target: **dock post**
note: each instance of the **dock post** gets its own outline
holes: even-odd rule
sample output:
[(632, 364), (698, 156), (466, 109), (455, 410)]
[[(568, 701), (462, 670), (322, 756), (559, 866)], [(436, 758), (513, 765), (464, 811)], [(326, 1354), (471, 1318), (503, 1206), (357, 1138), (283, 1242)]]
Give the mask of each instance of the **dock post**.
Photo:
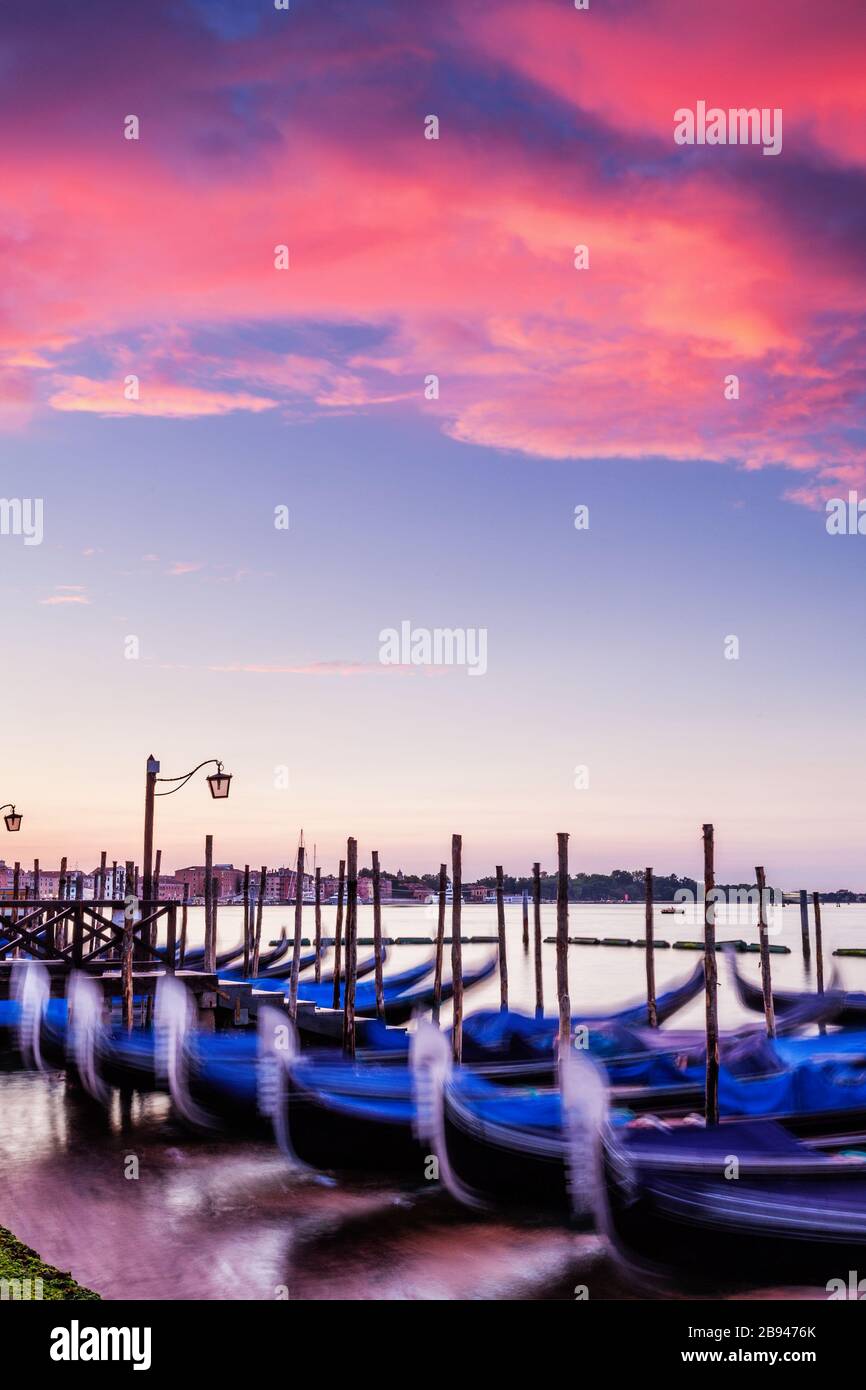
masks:
[(203, 969), (206, 974), (213, 974), (215, 970), (215, 942), (212, 925), (213, 911), (213, 835), (207, 834), (205, 841), (205, 877), (204, 888), (205, 910), (205, 930), (203, 964)]
[(385, 1019), (382, 950), (380, 865), (378, 851), (374, 850), (372, 854), (373, 896), (373, 921), (375, 972), (376, 1016), (383, 1023)]
[(529, 947), (529, 921), (528, 898), (528, 892), (525, 887), (522, 891), (522, 941), (524, 951), (528, 953)]
[[(158, 903), (162, 853), (161, 849), (157, 849), (155, 856), (152, 884), (151, 903), (154, 905)], [(155, 952), (158, 944), (159, 919), (155, 917), (149, 931), (149, 943), (151, 952)], [(150, 1015), (153, 1010), (149, 1010)]]
[(317, 984), (321, 982), (322, 931), (321, 912), (321, 869), (318, 865), (315, 870), (314, 918), (315, 936), (315, 980)]
[(658, 1028), (654, 960), (654, 884), (652, 867), (646, 867), (645, 872), (645, 922), (646, 956), (647, 1008), (648, 1025), (652, 1028)]
[[(131, 1032), (133, 1028), (133, 968), (135, 903), (127, 902), (124, 907), (122, 944), (121, 949), (121, 984), (123, 1025), (127, 1032)], [(132, 861), (126, 861), (125, 883), (129, 885), (133, 882), (134, 869)], [(132, 896), (128, 889), (126, 897)]]
[(766, 887), (765, 872), (763, 866), (757, 866), (755, 871), (759, 898), (759, 914), (758, 923), (763, 1002), (768, 1038), (775, 1038), (776, 1032), (771, 974), (771, 965), (766, 914)]
[(434, 986), (432, 1008), (432, 1021), (438, 1028), (440, 1019), (445, 920), (446, 914), (447, 870), (446, 864), (440, 864), (438, 893), (438, 911), (434, 979)]
[(185, 966), (185, 962), (187, 938), (188, 912), (189, 892), (189, 880), (184, 881), (184, 887), (182, 903), (181, 924), (179, 955), (179, 967), (182, 971)]
[(243, 978), (248, 979), (250, 975), (251, 949), (250, 910), (250, 864), (245, 864), (244, 868), (243, 891), (243, 940), (244, 944), (243, 963)]
[[(40, 876), (39, 859), (34, 857), (33, 882), (33, 900), (38, 903), (41, 897), (40, 888)], [(53, 950), (56, 944), (56, 928), (52, 927), (49, 932), (46, 938), (46, 945)]]
[(333, 998), (332, 1007), (336, 1009), (340, 1008), (341, 988), (341, 972), (343, 968), (341, 955), (345, 884), (345, 860), (340, 859), (338, 869), (338, 887), (335, 932)]
[(177, 904), (173, 902), (168, 905), (166, 968), (168, 974), (174, 974), (176, 969), (177, 923)]
[(806, 889), (800, 889), (800, 912), (801, 932), (802, 952), (804, 961), (808, 963), (811, 958), (811, 953), (808, 916), (808, 899)]
[(504, 899), (503, 868), (500, 864), (495, 867), (496, 879), (496, 888), (500, 989), (500, 1012), (508, 1012), (508, 975)]
[(719, 1077), (718, 1007), (718, 983), (715, 926), (714, 875), (714, 833), (712, 824), (703, 824), (704, 866), (704, 929), (706, 1036), (705, 1119), (707, 1125), (719, 1123), (718, 1095)]
[(343, 1046), (344, 1056), (355, 1058), (355, 991), (357, 956), (356, 947), (357, 879), (357, 841), (351, 836), (347, 842), (346, 872), (347, 876), (346, 913), (345, 976)]
[(106, 876), (107, 852), (102, 849), (100, 857), (100, 865), (98, 873), (98, 891), (93, 894), (99, 900), (103, 900), (106, 896)]
[(74, 969), (81, 969), (83, 957), (84, 922), (84, 912), (83, 903), (80, 901), (75, 904), (72, 932), (72, 954), (71, 963)]
[[(13, 868), (13, 898), (16, 902), (19, 900), (20, 882), (20, 861), (15, 861)], [(18, 907), (13, 909), (12, 916), (13, 923), (17, 922), (18, 914)]]
[[(66, 873), (67, 869), (67, 856), (62, 856), (58, 884), (58, 899), (65, 901), (69, 895), (68, 893)], [(57, 949), (66, 950), (68, 938), (68, 919), (64, 918), (62, 924), (55, 929)]]
[(562, 1052), (569, 1047), (571, 1029), (571, 1017), (568, 972), (568, 833), (559, 832), (557, 836), (558, 868), (557, 889), (557, 987), (559, 1009), (559, 1045)]
[(533, 895), (534, 941), (535, 990), (535, 1018), (542, 1018), (544, 1013), (543, 992), (543, 973), (542, 950), (541, 921), (541, 900), (540, 863), (533, 863)]
[(815, 929), (816, 966), (817, 988), (818, 994), (824, 994), (825, 990), (824, 980), (823, 947), (820, 894), (816, 890), (813, 894), (813, 905)]
[(218, 907), (220, 894), (218, 876), (214, 874), (211, 881), (211, 932), (210, 973), (217, 973), (216, 956), (216, 951), (218, 935)]
[(263, 864), (260, 869), (259, 890), (256, 906), (256, 918), (255, 933), (253, 945), (252, 968), (252, 974), (253, 978), (257, 977), (259, 969), (260, 946), (261, 940), (263, 905), (265, 896), (267, 869)]
[(463, 1001), (462, 946), (461, 938), (462, 922), (462, 836), (455, 833), (452, 837), (452, 930), (451, 957), (453, 1000), (452, 1046), (454, 1061), (459, 1064), (462, 1059)]
[(305, 854), (302, 831), (301, 840), (297, 852), (294, 918), (294, 935), (291, 968), (288, 1016), (294, 1021), (297, 1014), (297, 1003), (300, 959), (301, 941), (303, 929), (303, 887)]

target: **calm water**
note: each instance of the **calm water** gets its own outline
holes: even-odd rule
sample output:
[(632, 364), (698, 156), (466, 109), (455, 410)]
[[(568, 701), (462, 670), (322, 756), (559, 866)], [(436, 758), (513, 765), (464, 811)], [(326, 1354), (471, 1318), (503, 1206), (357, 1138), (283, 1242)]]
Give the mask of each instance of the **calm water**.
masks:
[[(164, 1096), (137, 1097), (124, 1109), (118, 1096), (109, 1115), (94, 1110), (61, 1077), (0, 1073), (0, 1222), (49, 1260), (108, 1298), (259, 1299), (381, 1298), (386, 1299), (571, 1299), (576, 1285), (587, 1285), (591, 1298), (640, 1296), (613, 1267), (598, 1239), (552, 1226), (467, 1215), (437, 1193), (295, 1178), (269, 1143), (197, 1137), (175, 1126)], [(639, 1000), (644, 987), (644, 952), (637, 948), (573, 947), (569, 951), (571, 993), (574, 1009)], [(571, 907), (572, 935), (643, 936), (643, 908), (629, 905)], [(823, 908), (828, 981), (835, 945), (866, 945), (866, 905)], [(531, 959), (523, 954), (520, 906), (507, 907), (511, 1002), (530, 1007), (535, 994)], [(778, 941), (793, 947), (791, 956), (773, 956), (774, 980), (781, 986), (815, 985), (801, 958), (798, 909), (787, 909)], [(385, 908), (384, 927), (387, 935), (433, 934), (435, 908)], [(695, 966), (694, 952), (656, 951), (658, 989), (682, 978)], [(701, 928), (689, 915), (656, 917), (656, 935), (670, 941), (698, 937)], [(464, 907), (463, 930), (466, 935), (495, 934), (495, 908)], [(219, 921), (220, 947), (229, 947), (240, 937), (241, 909), (222, 908)], [(726, 1027), (743, 1018), (722, 970), (719, 1014)], [(292, 923), (292, 909), (268, 908), (262, 938), (268, 941)], [(866, 990), (866, 959), (839, 961), (844, 984)], [(499, 1004), (496, 978), (467, 994), (467, 1008)], [(553, 946), (544, 947), (546, 1006), (553, 1007), (555, 970)], [(397, 970), (424, 956), (423, 948), (394, 947), (389, 962)], [(734, 920), (718, 930), (720, 940), (754, 934), (753, 924)], [(676, 1017), (676, 1026), (701, 1026), (701, 1000)], [(202, 940), (202, 912), (190, 912), (190, 943)], [(490, 947), (464, 947), (466, 968), (483, 958)], [(359, 935), (372, 934), (372, 910), (360, 907)], [(758, 979), (757, 958), (740, 956), (741, 969)], [(543, 909), (543, 934), (554, 934), (555, 911)], [(124, 1177), (133, 1154), (139, 1161), (139, 1179)], [(325, 932), (332, 930), (334, 909), (323, 909)], [(313, 909), (306, 909), (305, 932), (312, 935)], [(784, 1297), (810, 1296), (809, 1290), (785, 1290)]]

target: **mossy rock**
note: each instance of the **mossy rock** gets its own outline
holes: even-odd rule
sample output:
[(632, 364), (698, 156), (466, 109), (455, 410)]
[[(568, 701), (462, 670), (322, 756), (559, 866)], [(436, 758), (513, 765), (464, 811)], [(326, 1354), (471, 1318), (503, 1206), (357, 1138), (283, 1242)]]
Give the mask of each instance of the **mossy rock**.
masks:
[(31, 1298), (34, 1280), (42, 1280), (41, 1296), (43, 1300), (68, 1301), (87, 1301), (100, 1300), (100, 1295), (78, 1284), (68, 1272), (60, 1271), (42, 1261), (36, 1252), (19, 1241), (5, 1228), (0, 1227), (0, 1281), (30, 1281)]

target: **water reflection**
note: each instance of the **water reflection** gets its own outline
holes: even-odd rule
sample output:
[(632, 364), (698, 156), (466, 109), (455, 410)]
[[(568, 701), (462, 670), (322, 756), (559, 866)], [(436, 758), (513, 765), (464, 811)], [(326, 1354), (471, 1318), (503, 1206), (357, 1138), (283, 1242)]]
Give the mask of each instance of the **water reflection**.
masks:
[[(555, 1226), (472, 1216), (434, 1192), (295, 1176), (268, 1142), (194, 1135), (176, 1125), (166, 1096), (115, 1093), (107, 1113), (97, 1108), (61, 1073), (46, 1076), (0, 1071), (0, 1221), (47, 1260), (110, 1299), (394, 1299), (575, 1298), (575, 1288), (586, 1286), (592, 1299), (641, 1296), (611, 1264), (599, 1239)], [(642, 996), (644, 962), (639, 948), (571, 948), (570, 965), (574, 1005), (624, 1004)], [(642, 936), (642, 907), (573, 909), (572, 934)], [(532, 1007), (533, 962), (521, 947), (520, 906), (508, 908), (511, 1000), (518, 1007)], [(828, 958), (834, 944), (866, 944), (866, 907), (824, 911)], [(774, 976), (781, 987), (803, 986), (806, 976), (799, 952), (799, 913), (787, 913), (782, 939), (794, 948), (791, 955), (773, 957)], [(691, 953), (669, 950), (657, 953), (658, 991), (687, 974), (696, 959)], [(408, 910), (393, 910), (385, 928), (395, 936), (429, 929)], [(463, 911), (466, 934), (495, 932), (494, 915), (483, 908)], [(696, 924), (669, 917), (657, 920), (657, 933), (671, 940), (696, 935)], [(721, 1011), (725, 1026), (744, 1019), (722, 972)], [(471, 1007), (498, 1005), (498, 983), (492, 979), (466, 999)], [(846, 981), (853, 989), (866, 985), (866, 968), (855, 960), (843, 962)], [(425, 954), (423, 947), (393, 950), (391, 969), (404, 968)], [(221, 948), (238, 937), (232, 908), (221, 914)], [(675, 1020), (677, 1026), (701, 1026), (702, 1004), (698, 1001)], [(548, 1008), (553, 1004), (554, 952), (546, 947), (545, 974)], [(489, 947), (468, 948), (467, 969)], [(553, 934), (553, 911), (545, 908), (544, 933)], [(746, 971), (757, 978), (757, 961), (743, 956)], [(719, 930), (720, 938), (745, 934), (741, 927)]]

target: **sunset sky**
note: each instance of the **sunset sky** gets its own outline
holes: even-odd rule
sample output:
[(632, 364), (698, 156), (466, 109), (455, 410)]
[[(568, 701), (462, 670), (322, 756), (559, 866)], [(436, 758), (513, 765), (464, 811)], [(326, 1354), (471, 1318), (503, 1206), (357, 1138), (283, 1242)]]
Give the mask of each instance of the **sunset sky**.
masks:
[[(572, 871), (644, 866), (695, 874), (703, 820), (716, 823), (718, 875), (751, 878), (756, 862), (784, 886), (865, 888), (866, 536), (828, 536), (824, 500), (866, 490), (864, 399), (866, 268), (866, 7), (857, 0), (741, 0), (710, 7), (679, 0), (593, 0), (585, 13), (566, 0), (420, 5), (293, 0), (287, 13), (265, 0), (6, 0), (0, 12), (0, 494), (44, 500), (43, 544), (0, 535), (5, 663), (0, 801), (14, 800), (26, 816), (20, 836), (0, 835), (0, 857), (93, 867), (100, 853), (140, 860), (145, 756), (153, 751), (169, 775), (216, 755), (236, 777), (228, 803), (212, 806), (202, 779), (159, 805), (156, 840), (168, 868), (201, 861), (204, 832), (213, 831), (219, 860), (288, 863), (301, 828), (328, 869), (350, 833), (393, 869), (435, 869), (460, 830), (470, 875), (553, 864), (555, 831), (570, 830)], [(487, 629), (488, 673), (381, 666), (378, 633), (406, 619), (415, 626)], [(673, 112), (696, 104), (783, 109), (783, 150), (676, 145)], [(291, 268), (275, 270), (274, 246), (286, 244)], [(574, 269), (575, 245), (589, 246), (589, 269)], [(589, 530), (574, 529), (575, 506), (589, 507)], [(128, 375), (140, 378), (139, 400), (123, 398)], [(128, 115), (139, 117), (140, 139), (123, 138)], [(728, 375), (740, 377), (740, 399), (724, 398)], [(277, 506), (289, 507), (290, 529), (274, 529)], [(439, 117), (439, 140), (424, 139), (427, 116)], [(724, 659), (728, 636), (739, 638), (740, 660)], [(439, 399), (424, 398), (428, 375), (439, 376)], [(589, 788), (575, 789), (575, 766), (589, 768)]]

